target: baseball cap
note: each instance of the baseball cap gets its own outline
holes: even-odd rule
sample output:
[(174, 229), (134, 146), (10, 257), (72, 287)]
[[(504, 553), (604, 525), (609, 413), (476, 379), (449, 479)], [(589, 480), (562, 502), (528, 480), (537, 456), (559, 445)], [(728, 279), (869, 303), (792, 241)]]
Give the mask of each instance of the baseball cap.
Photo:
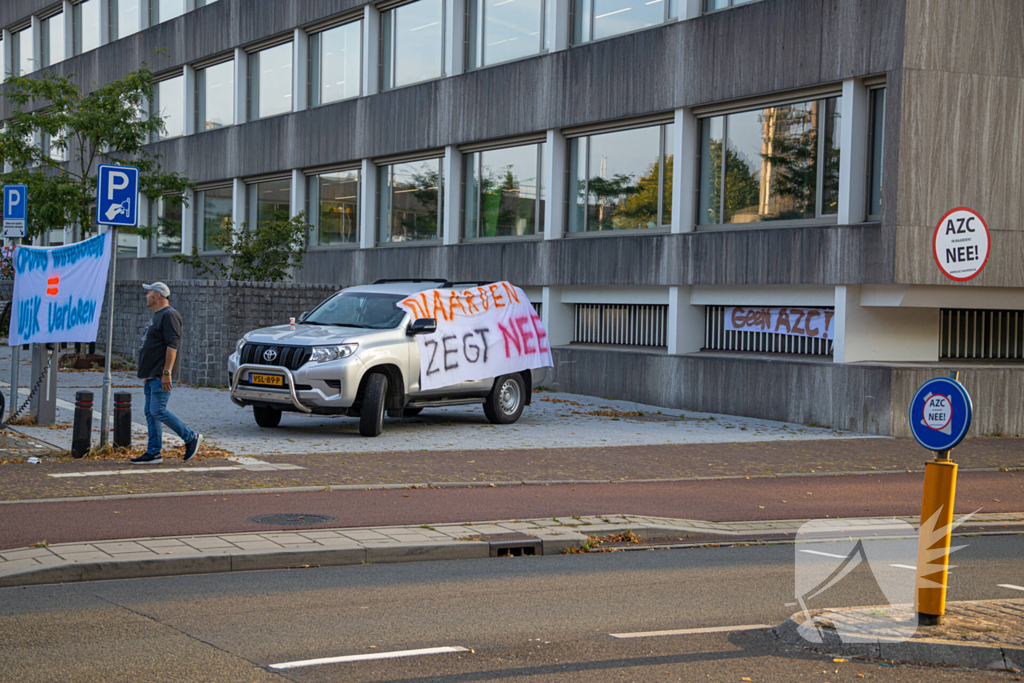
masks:
[(156, 282), (152, 284), (143, 284), (142, 287), (146, 290), (150, 290), (155, 291), (160, 294), (166, 298), (170, 298), (170, 289), (165, 283), (161, 282)]

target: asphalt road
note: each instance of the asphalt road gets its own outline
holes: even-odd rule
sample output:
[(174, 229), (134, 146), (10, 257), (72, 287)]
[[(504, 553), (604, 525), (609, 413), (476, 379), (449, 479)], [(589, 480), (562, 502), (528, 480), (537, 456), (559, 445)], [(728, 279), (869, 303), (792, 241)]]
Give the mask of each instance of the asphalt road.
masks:
[[(42, 541), (52, 543), (214, 533), (268, 531), (287, 529), (420, 524), (612, 514), (631, 514), (713, 521), (729, 521), (906, 515), (919, 515), (924, 473), (844, 476), (812, 476), (675, 482), (461, 488), (200, 495), (69, 502), (0, 504), (0, 550), (21, 547)], [(962, 472), (959, 478), (955, 509), (959, 515), (979, 510), (990, 512), (1024, 512), (1024, 472)], [(308, 527), (271, 527), (247, 521), (250, 516), (275, 513), (319, 514), (337, 518), (338, 522)]]
[[(859, 680), (946, 682), (1014, 680), (1012, 675), (847, 662), (780, 645), (769, 630), (747, 629), (727, 633), (615, 639), (608, 634), (659, 630), (777, 624), (794, 612), (793, 546), (764, 546), (348, 567), (193, 576), (0, 590), (0, 669), (4, 681), (404, 681), (588, 681), (834, 681)], [(1024, 584), (1024, 536), (970, 538), (968, 548), (959, 551), (948, 594), (951, 600), (1020, 597), (996, 584)], [(271, 665), (303, 660), (444, 646), (466, 648), (463, 652), (399, 659), (326, 664), (273, 671)], [(827, 606), (877, 604), (882, 600), (870, 572), (856, 570), (830, 591)]]

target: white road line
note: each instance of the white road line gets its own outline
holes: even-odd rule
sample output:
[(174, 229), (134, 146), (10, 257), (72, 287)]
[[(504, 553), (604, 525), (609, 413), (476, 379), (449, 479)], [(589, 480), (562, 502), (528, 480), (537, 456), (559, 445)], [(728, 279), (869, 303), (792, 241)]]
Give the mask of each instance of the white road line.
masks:
[(917, 567), (915, 566), (906, 565), (900, 564), (890, 564), (891, 567), (907, 569), (916, 571)]
[(841, 555), (828, 553), (819, 551), (800, 549), (799, 552), (818, 555), (828, 557), (847, 560), (848, 556), (846, 555)]
[(608, 634), (612, 637), (619, 639), (681, 635), (705, 634), (710, 633), (733, 632), (767, 628), (772, 628), (772, 626), (764, 624), (745, 625), (687, 629), (629, 633)]
[(189, 472), (201, 472), (234, 470), (239, 471), (246, 468), (236, 466), (222, 466), (218, 467), (198, 467), (176, 468), (161, 468), (125, 469), (85, 472), (69, 473), (49, 474), (48, 476), (56, 478), (62, 478), (115, 475), (126, 474), (172, 473)]
[(327, 664), (386, 659), (459, 652), (470, 652), (467, 648), (456, 646), (441, 647), (389, 652), (372, 653), (306, 660), (269, 665), (268, 669), (279, 670)]
[(999, 584), (996, 586), (1020, 591), (1024, 591), (1024, 587), (1010, 584)]

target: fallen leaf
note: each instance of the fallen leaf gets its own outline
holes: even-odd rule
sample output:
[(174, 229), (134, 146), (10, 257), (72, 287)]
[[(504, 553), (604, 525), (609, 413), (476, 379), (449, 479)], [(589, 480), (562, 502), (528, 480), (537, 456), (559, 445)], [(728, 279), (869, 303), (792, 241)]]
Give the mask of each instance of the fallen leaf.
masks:
[(403, 494), (403, 497), (410, 497), (409, 494)]
[(758, 507), (761, 509), (765, 509), (765, 507), (760, 505)]
[(848, 662), (848, 660), (843, 658), (834, 658), (833, 661), (839, 663)]
[(748, 677), (743, 677), (742, 676), (741, 681), (748, 681), (746, 682), (752, 681), (752, 679)]

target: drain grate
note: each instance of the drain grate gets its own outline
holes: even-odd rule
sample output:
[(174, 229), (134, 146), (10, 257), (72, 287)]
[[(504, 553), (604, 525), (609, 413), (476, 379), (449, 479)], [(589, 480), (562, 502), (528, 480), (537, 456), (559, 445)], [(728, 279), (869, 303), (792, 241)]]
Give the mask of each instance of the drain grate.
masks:
[(279, 513), (275, 514), (261, 515), (248, 518), (248, 521), (258, 524), (276, 525), (283, 526), (307, 526), (339, 521), (336, 518), (324, 515), (291, 513)]
[(481, 535), (480, 540), (488, 541), (491, 557), (538, 555), (543, 554), (541, 540), (533, 536), (518, 532), (497, 534)]

